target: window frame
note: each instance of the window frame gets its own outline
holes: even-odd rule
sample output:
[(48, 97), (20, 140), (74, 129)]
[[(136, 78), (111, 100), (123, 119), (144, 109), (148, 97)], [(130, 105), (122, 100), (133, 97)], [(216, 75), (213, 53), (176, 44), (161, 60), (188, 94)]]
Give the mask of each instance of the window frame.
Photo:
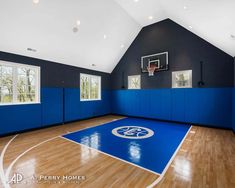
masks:
[[(128, 89), (132, 90), (136, 90), (141, 89), (141, 75), (129, 75), (128, 78)], [(139, 88), (130, 88), (130, 82), (133, 77), (138, 77), (140, 82)]]
[[(192, 69), (189, 70), (175, 71), (172, 72), (172, 88), (176, 89), (185, 88), (192, 88)], [(189, 79), (188, 80), (188, 85), (184, 86), (177, 86), (176, 75), (178, 74), (188, 74)]]
[[(101, 90), (101, 86), (102, 82), (101, 76), (97, 75), (93, 75), (84, 73), (80, 73), (80, 100), (81, 102), (90, 101), (98, 101), (102, 100)], [(81, 79), (83, 75), (88, 77), (89, 78), (89, 82), (88, 93), (89, 99), (82, 99), (81, 83)], [(91, 97), (91, 80), (92, 76), (94, 78), (98, 78), (99, 85), (98, 89), (99, 89), (98, 93), (98, 97), (97, 99), (93, 99), (89, 98)]]
[[(12, 67), (12, 81), (13, 85), (12, 102), (5, 103), (1, 103), (0, 101), (0, 106), (15, 105), (19, 105), (36, 104), (41, 104), (41, 67), (39, 66), (23, 64), (11, 62), (5, 61), (0, 60), (0, 66), (3, 66)], [(36, 74), (35, 81), (35, 101), (31, 102), (18, 102), (17, 99), (18, 92), (17, 89), (18, 73), (17, 70), (19, 68), (26, 68), (35, 70)]]

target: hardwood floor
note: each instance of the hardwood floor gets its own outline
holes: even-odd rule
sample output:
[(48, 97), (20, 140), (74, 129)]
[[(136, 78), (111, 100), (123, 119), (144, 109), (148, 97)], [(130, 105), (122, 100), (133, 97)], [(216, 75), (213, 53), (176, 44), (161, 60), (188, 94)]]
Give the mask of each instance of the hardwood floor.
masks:
[[(20, 134), (11, 142), (5, 153), (3, 163), (4, 173), (7, 174), (7, 169), (12, 166), (9, 176), (11, 178), (15, 172), (19, 173), (23, 175), (25, 179), (19, 184), (10, 187), (69, 187), (94, 187), (98, 188), (109, 187), (125, 188), (128, 187), (132, 188), (135, 187), (139, 188), (146, 187), (159, 178), (159, 176), (150, 172), (108, 156), (97, 151), (66, 140), (60, 136), (64, 134), (89, 127), (95, 126), (123, 117), (117, 116), (107, 116), (103, 117), (78, 122)], [(232, 131), (193, 126), (169, 168), (163, 178), (155, 187), (168, 188), (176, 187), (209, 188), (230, 188), (235, 187), (235, 137)], [(43, 181), (39, 179), (47, 175), (52, 175), (61, 177), (64, 175), (76, 175), (81, 176), (82, 180), (61, 182), (57, 180), (51, 181)], [(14, 136), (0, 138), (0, 149), (2, 155), (5, 146)], [(36, 174), (38, 182), (35, 184), (32, 178)], [(0, 187), (4, 187), (1, 181)]]

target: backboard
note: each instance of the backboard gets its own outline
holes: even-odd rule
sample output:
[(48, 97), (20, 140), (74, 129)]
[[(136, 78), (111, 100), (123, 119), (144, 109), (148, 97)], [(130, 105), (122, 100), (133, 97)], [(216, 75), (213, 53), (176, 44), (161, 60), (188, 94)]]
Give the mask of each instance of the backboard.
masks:
[(155, 64), (157, 68), (156, 68), (155, 72), (168, 70), (168, 52), (164, 52), (160, 53), (144, 56), (141, 57), (141, 68), (143, 73), (148, 71), (147, 67), (153, 65), (151, 64)]

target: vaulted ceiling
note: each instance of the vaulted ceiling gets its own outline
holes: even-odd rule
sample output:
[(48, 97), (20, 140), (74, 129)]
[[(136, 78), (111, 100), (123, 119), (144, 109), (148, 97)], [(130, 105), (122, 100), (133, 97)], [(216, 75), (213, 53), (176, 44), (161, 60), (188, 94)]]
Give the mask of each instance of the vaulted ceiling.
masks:
[[(40, 0), (36, 3), (39, 0), (0, 0), (0, 51), (10, 52), (23, 55), (80, 67), (107, 72), (111, 72), (142, 27), (123, 9), (113, 0)], [(28, 51), (27, 48), (35, 49), (37, 52)]]
[[(235, 0), (68, 0), (0, 0), (0, 51), (4, 51), (57, 62), (61, 63), (110, 73), (114, 68), (141, 29), (143, 27), (167, 18), (171, 19), (203, 38), (232, 56), (235, 56), (235, 16), (234, 12), (235, 4)], [(34, 50), (27, 50), (29, 48)]]
[(234, 11), (235, 9), (235, 0), (116, 0), (138, 23), (144, 26), (157, 22), (166, 18), (169, 18), (174, 21), (201, 37), (230, 55), (235, 57), (235, 15)]

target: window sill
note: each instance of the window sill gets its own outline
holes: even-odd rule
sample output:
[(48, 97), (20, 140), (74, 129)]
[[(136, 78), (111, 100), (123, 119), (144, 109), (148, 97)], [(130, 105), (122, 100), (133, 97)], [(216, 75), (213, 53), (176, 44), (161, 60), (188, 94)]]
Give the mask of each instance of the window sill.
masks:
[(85, 102), (94, 101), (101, 101), (103, 99), (80, 99), (81, 102)]
[(28, 105), (41, 104), (41, 102), (31, 102), (33, 103), (27, 102), (29, 103), (4, 103), (0, 104), (0, 106), (9, 106), (22, 105)]

